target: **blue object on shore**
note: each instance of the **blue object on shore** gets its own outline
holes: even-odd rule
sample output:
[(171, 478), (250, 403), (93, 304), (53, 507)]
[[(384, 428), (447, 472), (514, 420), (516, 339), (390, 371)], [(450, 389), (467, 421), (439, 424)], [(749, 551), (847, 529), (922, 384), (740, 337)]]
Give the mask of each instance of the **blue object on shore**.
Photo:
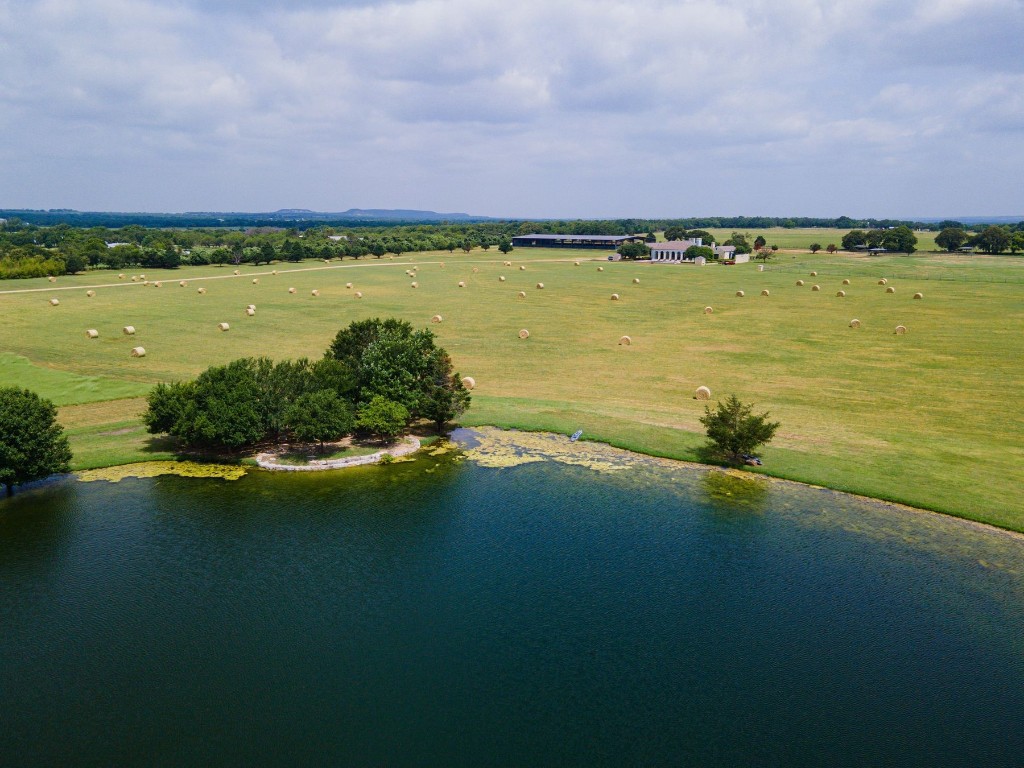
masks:
[(582, 428), (573, 433), (570, 438), (570, 442), (575, 442), (581, 437), (583, 433)]

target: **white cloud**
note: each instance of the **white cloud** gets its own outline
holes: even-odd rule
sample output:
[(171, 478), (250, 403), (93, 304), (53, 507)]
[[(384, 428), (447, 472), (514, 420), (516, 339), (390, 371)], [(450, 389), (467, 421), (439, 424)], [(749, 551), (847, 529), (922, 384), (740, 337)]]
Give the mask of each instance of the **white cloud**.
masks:
[[(809, 182), (824, 169), (845, 174), (844, 196), (831, 201), (850, 214), (901, 214), (906, 210), (877, 210), (879, 173), (927, 182), (937, 165), (960, 161), (957, 174), (994, 177), (986, 157), (998, 152), (1001, 166), (1023, 171), (1024, 61), (1003, 43), (1024, 33), (1024, 9), (1015, 0), (692, 0), (680, 2), (439, 0), (377, 3), (163, 3), (156, 0), (0, 0), (0, 161), (15, 171), (0, 180), (0, 205), (169, 209), (381, 206), (462, 209), (491, 214), (592, 215), (738, 212), (830, 214)], [(981, 192), (995, 213), (1024, 207), (1020, 193), (1006, 181)], [(747, 187), (720, 183), (748, 176), (753, 168), (780, 180), (769, 201)], [(705, 179), (702, 189), (679, 187), (674, 178)], [(957, 187), (950, 187), (944, 211), (958, 209)], [(863, 156), (885, 160), (867, 172)]]

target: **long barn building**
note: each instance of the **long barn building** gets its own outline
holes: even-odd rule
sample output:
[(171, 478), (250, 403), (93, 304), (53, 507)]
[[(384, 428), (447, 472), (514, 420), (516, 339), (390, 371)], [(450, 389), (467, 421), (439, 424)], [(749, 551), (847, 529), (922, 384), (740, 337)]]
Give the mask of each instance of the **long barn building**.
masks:
[(614, 250), (623, 244), (631, 242), (644, 242), (645, 237), (641, 235), (625, 236), (598, 235), (540, 234), (536, 233), (512, 237), (512, 243), (514, 247), (537, 247)]

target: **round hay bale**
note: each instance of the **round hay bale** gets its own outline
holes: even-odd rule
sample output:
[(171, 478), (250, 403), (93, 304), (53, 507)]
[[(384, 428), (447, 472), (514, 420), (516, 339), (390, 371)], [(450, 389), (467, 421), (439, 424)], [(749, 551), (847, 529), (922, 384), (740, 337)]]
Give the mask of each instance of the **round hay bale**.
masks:
[(232, 273), (236, 276), (238, 276), (241, 274), (239, 269), (238, 271), (237, 269)]
[(518, 297), (521, 298), (526, 298), (526, 294), (523, 290), (518, 293)]
[(711, 392), (709, 388), (705, 386), (701, 386), (696, 389), (695, 395), (695, 399), (700, 400), (710, 400), (711, 396)]
[(223, 332), (230, 330), (230, 326), (227, 322), (222, 322), (218, 324), (218, 326), (219, 330)]
[(536, 288), (539, 289), (544, 289), (544, 285), (541, 281), (536, 284)]
[(633, 284), (638, 284), (640, 283), (640, 279), (638, 278), (633, 278), (633, 281), (632, 279)]
[(328, 259), (323, 259), (323, 263), (328, 264), (330, 263), (330, 260)]
[(463, 281), (459, 281), (458, 283), (458, 287), (460, 288), (464, 288), (466, 287), (466, 283)]
[(578, 267), (580, 266), (580, 262), (579, 261), (575, 261), (574, 264), (574, 266)]
[(415, 281), (410, 284), (411, 289), (412, 288), (418, 288), (418, 282)]
[(886, 293), (890, 294), (894, 294), (896, 289), (892, 286), (890, 286), (886, 288)]
[(296, 293), (296, 289), (293, 287), (289, 287), (288, 292), (290, 294), (294, 294)]
[(197, 293), (201, 295), (206, 293), (206, 289), (205, 287), (201, 287), (197, 289)]
[(54, 283), (56, 282), (57, 278), (54, 276), (49, 276), (48, 278), (49, 282)]
[(796, 286), (801, 287), (805, 284), (803, 280), (797, 280), (796, 282)]
[(815, 271), (811, 271), (813, 272), (810, 272), (810, 276), (815, 277), (819, 274)]
[(131, 281), (134, 282), (138, 282), (139, 278), (138, 277), (133, 275), (131, 278)]
[(852, 319), (849, 324), (849, 327), (854, 328), (859, 328), (861, 325), (861, 321), (858, 319)]
[(247, 308), (245, 311), (247, 316), (254, 316), (256, 312), (254, 308)]
[(604, 267), (602, 266), (597, 267), (597, 269), (598, 272), (602, 272), (604, 271)]
[(89, 329), (85, 332), (88, 338), (98, 338), (99, 334), (98, 330), (94, 329)]
[(357, 290), (354, 294), (355, 299), (361, 299), (363, 296), (362, 292), (358, 291)]
[(314, 289), (312, 290), (311, 291), (311, 296), (315, 297), (319, 296), (319, 290), (315, 289)]
[(521, 270), (519, 271), (524, 271), (526, 270), (526, 266), (524, 265), (520, 265), (519, 269)]
[(814, 292), (820, 291), (820, 286), (816, 284), (814, 285), (812, 285), (811, 290)]
[(471, 272), (475, 274), (479, 272), (479, 270), (477, 267), (473, 267)]
[(624, 334), (619, 340), (618, 344), (627, 346), (631, 345), (632, 341), (630, 336)]
[(440, 268), (444, 268), (445, 266), (445, 262), (440, 262), (439, 264)]
[(187, 287), (188, 284), (187, 281), (181, 280), (183, 281), (179, 281), (179, 287)]
[(160, 281), (157, 281), (153, 283), (154, 287), (159, 288), (163, 285), (162, 284)]
[(405, 272), (406, 275), (410, 277), (414, 276), (412, 271), (407, 269)]
[(254, 278), (252, 281), (253, 286), (254, 285), (258, 285), (259, 284), (259, 280), (258, 278)]
[(506, 280), (505, 276), (499, 276), (498, 281), (501, 282), (505, 282)]
[(252, 304), (248, 304), (246, 309), (250, 309), (254, 310), (256, 309), (256, 305)]
[(122, 331), (124, 335), (130, 336), (131, 335), (135, 335), (136, 330), (133, 326), (129, 325), (124, 327), (123, 327)]
[(50, 305), (55, 306), (59, 306), (60, 302), (59, 299), (55, 298), (51, 298), (49, 301)]
[(764, 289), (761, 291), (761, 295), (764, 296), (770, 296), (770, 293), (768, 289)]
[(274, 276), (276, 276), (278, 274), (277, 270), (273, 270), (271, 274)]
[(878, 285), (885, 286), (887, 283), (887, 279), (883, 278), (878, 281)]
[(348, 289), (350, 289), (354, 286), (353, 285), (351, 282), (347, 282), (345, 286), (347, 290)]
[(146, 278), (147, 277), (143, 274), (140, 274), (139, 277), (140, 280), (145, 280)]
[(842, 281), (842, 285), (849, 285), (851, 284), (849, 279), (843, 279)]
[(521, 329), (518, 333), (519, 338), (524, 340), (530, 337), (530, 332), (526, 329)]
[(846, 296), (846, 292), (842, 290), (838, 290), (836, 294), (837, 297), (844, 297)]
[(150, 282), (148, 281), (144, 281), (143, 284), (144, 286), (148, 287), (150, 284)]
[(140, 358), (146, 356), (146, 351), (142, 346), (132, 348), (130, 356), (134, 358)]
[(507, 267), (511, 267), (512, 266), (512, 262), (510, 261), (505, 261), (504, 260), (503, 265)]
[(435, 314), (431, 319), (431, 323), (440, 323), (443, 321), (443, 317), (439, 314)]
[(923, 295), (921, 292), (917, 292), (913, 295), (913, 299), (918, 300), (919, 300), (923, 299)]
[(743, 297), (745, 296), (745, 292), (743, 290), (739, 290), (735, 292), (736, 297)]
[(620, 295), (616, 293), (612, 293), (614, 294), (611, 294), (610, 300), (615, 301), (619, 301), (620, 299)]
[(704, 311), (704, 314), (713, 314), (714, 311), (712, 306), (706, 306), (703, 311)]
[(126, 275), (124, 273), (120, 273), (118, 276), (118, 279), (122, 280), (126, 279)]
[(93, 290), (89, 290), (85, 293), (87, 297), (91, 298), (95, 296), (95, 291)]
[(475, 388), (476, 383), (474, 377), (467, 376), (463, 377), (461, 381), (467, 390), (471, 390)]
[(895, 335), (903, 335), (907, 332), (907, 328), (902, 325), (897, 325), (894, 331)]

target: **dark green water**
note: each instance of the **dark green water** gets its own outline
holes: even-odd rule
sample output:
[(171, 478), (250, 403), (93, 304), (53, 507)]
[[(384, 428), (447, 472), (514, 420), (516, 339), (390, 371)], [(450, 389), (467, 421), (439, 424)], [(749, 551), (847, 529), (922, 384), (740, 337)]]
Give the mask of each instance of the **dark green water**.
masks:
[(609, 474), (549, 463), (491, 470), (442, 458), (314, 476), (257, 473), (235, 482), (173, 478), (90, 483), (59, 480), (0, 503), (0, 765), (588, 765), (921, 765), (1024, 765), (1024, 542), (933, 516), (908, 513), (814, 489), (777, 487), (752, 495), (692, 472), (654, 468)]

